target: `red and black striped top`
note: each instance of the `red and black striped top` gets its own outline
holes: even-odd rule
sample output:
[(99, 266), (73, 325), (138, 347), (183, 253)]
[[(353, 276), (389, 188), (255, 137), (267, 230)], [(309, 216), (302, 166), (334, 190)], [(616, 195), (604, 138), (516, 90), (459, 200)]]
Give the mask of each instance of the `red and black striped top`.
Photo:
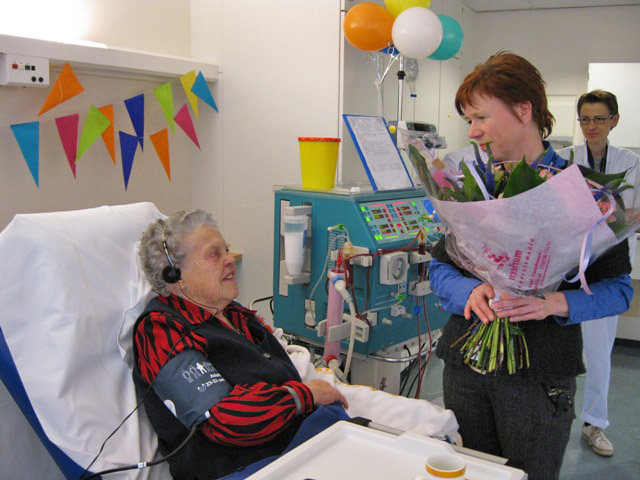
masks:
[[(211, 416), (202, 426), (202, 432), (211, 439), (221, 444), (235, 446), (251, 446), (267, 443), (287, 428), (296, 416), (296, 404), (292, 394), (285, 386), (296, 392), (302, 404), (302, 414), (309, 414), (313, 409), (313, 397), (308, 387), (301, 382), (295, 381), (288, 381), (281, 385), (274, 385), (263, 382), (252, 384), (236, 384), (227, 397), (209, 409)], [(195, 332), (187, 332), (185, 326), (171, 315), (161, 312), (151, 312), (140, 321), (134, 336), (141, 375), (145, 382), (152, 383), (162, 367), (172, 358), (186, 349), (194, 348), (207, 356), (207, 339)], [(226, 319), (252, 343), (256, 343), (247, 322), (258, 320), (268, 331), (272, 331), (254, 311), (232, 304), (223, 310)], [(196, 326), (202, 322), (217, 321), (211, 314), (192, 303), (176, 296), (158, 297), (159, 300), (177, 310), (185, 320)], [(228, 328), (226, 324), (218, 322)]]

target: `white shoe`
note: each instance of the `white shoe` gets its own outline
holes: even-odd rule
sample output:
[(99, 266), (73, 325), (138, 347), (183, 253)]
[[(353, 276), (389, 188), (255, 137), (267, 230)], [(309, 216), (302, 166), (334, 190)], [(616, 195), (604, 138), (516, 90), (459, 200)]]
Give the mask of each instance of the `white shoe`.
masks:
[(614, 449), (611, 443), (607, 438), (601, 428), (591, 425), (583, 425), (582, 430), (582, 437), (586, 440), (594, 452), (602, 456), (612, 456), (614, 452)]

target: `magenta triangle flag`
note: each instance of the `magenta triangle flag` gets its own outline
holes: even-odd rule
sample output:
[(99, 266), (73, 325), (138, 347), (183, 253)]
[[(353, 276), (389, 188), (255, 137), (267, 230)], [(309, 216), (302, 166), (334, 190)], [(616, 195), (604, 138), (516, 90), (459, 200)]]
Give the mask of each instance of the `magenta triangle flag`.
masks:
[(131, 171), (132, 169), (134, 159), (138, 144), (138, 137), (121, 131), (119, 133), (121, 152), (123, 173), (125, 186), (125, 190), (127, 189)]
[(176, 122), (187, 135), (194, 143), (200, 150), (200, 147), (194, 126), (186, 102), (178, 112), (174, 118)]
[(10, 126), (29, 169), (36, 184), (39, 189), (39, 122), (28, 122), (30, 123), (15, 124)]
[(78, 131), (79, 118), (79, 114), (74, 114), (61, 117), (55, 119), (58, 131), (64, 151), (75, 179), (76, 176), (76, 163)]

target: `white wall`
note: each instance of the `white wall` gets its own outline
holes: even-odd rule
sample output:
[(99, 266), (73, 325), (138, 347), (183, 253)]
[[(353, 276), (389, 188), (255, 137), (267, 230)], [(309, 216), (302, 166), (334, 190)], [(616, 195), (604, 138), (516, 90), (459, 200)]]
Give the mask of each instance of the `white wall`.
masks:
[(22, 0), (18, 2), (3, 1), (0, 19), (0, 32), (5, 34), (61, 41), (83, 40), (106, 44), (111, 46), (151, 52), (161, 52), (167, 55), (189, 57), (190, 0), (57, 0), (53, 2), (49, 0)]
[[(192, 164), (211, 157), (206, 148), (201, 154), (177, 126), (175, 136), (170, 135), (171, 183), (167, 177), (148, 138), (143, 152), (137, 151), (127, 191), (125, 191), (119, 149), (118, 130), (134, 133), (122, 100), (146, 92), (145, 131), (147, 135), (165, 127), (166, 123), (151, 90), (168, 80), (133, 80), (129, 78), (111, 78), (78, 73), (84, 92), (41, 116), (37, 115), (50, 89), (0, 87), (0, 189), (3, 201), (0, 205), (0, 230), (18, 213), (25, 213), (86, 208), (107, 204), (118, 204), (152, 200), (164, 212), (191, 207)], [(190, 57), (190, 0), (142, 0), (137, 2), (88, 0), (82, 3), (66, 0), (58, 3), (56, 13), (72, 14), (63, 7), (81, 6), (87, 27), (84, 39), (126, 48), (186, 57)], [(80, 132), (90, 105), (100, 106), (114, 103), (117, 165), (113, 164), (101, 139), (77, 163), (77, 179), (73, 177), (60, 141), (54, 118), (73, 113), (80, 113)], [(36, 186), (9, 127), (13, 123), (31, 122), (40, 120), (40, 189)], [(34, 25), (41, 25), (40, 32), (51, 39), (59, 35), (65, 39), (65, 22), (42, 16), (52, 14), (40, 0), (26, 0), (11, 7), (12, 15), (8, 18), (25, 18), (24, 12), (31, 12)], [(17, 35), (16, 22), (7, 22), (6, 15), (0, 25), (0, 33)], [(185, 101), (185, 96), (178, 81), (174, 91), (176, 107)], [(44, 32), (47, 25), (52, 27), (58, 26), (64, 30)], [(30, 28), (31, 22), (25, 22), (26, 34), (36, 34)], [(215, 116), (209, 111), (200, 116), (206, 119)], [(58, 72), (51, 72), (52, 85)], [(196, 121), (196, 129), (200, 132), (202, 127)]]
[[(221, 81), (217, 85), (221, 113), (217, 123), (215, 136), (219, 141), (215, 165), (194, 167), (194, 207), (202, 206), (215, 212), (224, 234), (232, 249), (242, 253), (244, 259), (238, 265), (240, 300), (245, 303), (272, 293), (273, 217), (274, 185), (301, 184), (297, 136), (338, 136), (339, 52), (341, 33), (339, 0), (316, 0), (312, 1), (284, 0), (265, 2), (257, 0), (221, 0), (209, 4), (199, 0), (193, 2), (192, 39), (198, 38), (203, 44), (192, 40), (194, 52), (208, 43), (214, 52), (220, 52)], [(201, 14), (208, 10), (211, 16), (203, 22)], [(220, 25), (221, 34), (214, 30)], [(261, 311), (269, 311), (262, 304)]]
[[(476, 41), (470, 46), (472, 57), (479, 63), (498, 50), (507, 49), (525, 57), (539, 69), (547, 84), (547, 94), (552, 95), (571, 95), (578, 96), (587, 91), (588, 73), (588, 64), (599, 62), (640, 62), (640, 56), (640, 30), (637, 25), (640, 18), (640, 6), (575, 8), (546, 10), (479, 13), (475, 15)], [(583, 141), (580, 129), (576, 128), (576, 141)]]

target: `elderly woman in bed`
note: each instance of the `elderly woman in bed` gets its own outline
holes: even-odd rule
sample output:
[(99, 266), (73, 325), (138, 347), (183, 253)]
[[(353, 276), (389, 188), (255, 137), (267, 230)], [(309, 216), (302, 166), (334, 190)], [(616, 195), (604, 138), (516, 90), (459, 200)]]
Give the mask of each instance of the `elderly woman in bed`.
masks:
[(138, 319), (134, 329), (134, 379), (150, 420), (158, 436), (162, 453), (166, 454), (175, 449), (187, 438), (191, 430), (199, 429), (178, 453), (169, 460), (173, 479), (217, 478), (263, 458), (281, 453), (298, 430), (303, 418), (318, 406), (338, 402), (346, 407), (346, 401), (342, 394), (328, 383), (320, 380), (303, 383), (282, 346), (256, 313), (233, 301), (238, 294), (234, 260), (211, 215), (201, 210), (180, 212), (150, 225), (141, 239), (140, 255), (144, 272), (158, 296), (152, 299)]

